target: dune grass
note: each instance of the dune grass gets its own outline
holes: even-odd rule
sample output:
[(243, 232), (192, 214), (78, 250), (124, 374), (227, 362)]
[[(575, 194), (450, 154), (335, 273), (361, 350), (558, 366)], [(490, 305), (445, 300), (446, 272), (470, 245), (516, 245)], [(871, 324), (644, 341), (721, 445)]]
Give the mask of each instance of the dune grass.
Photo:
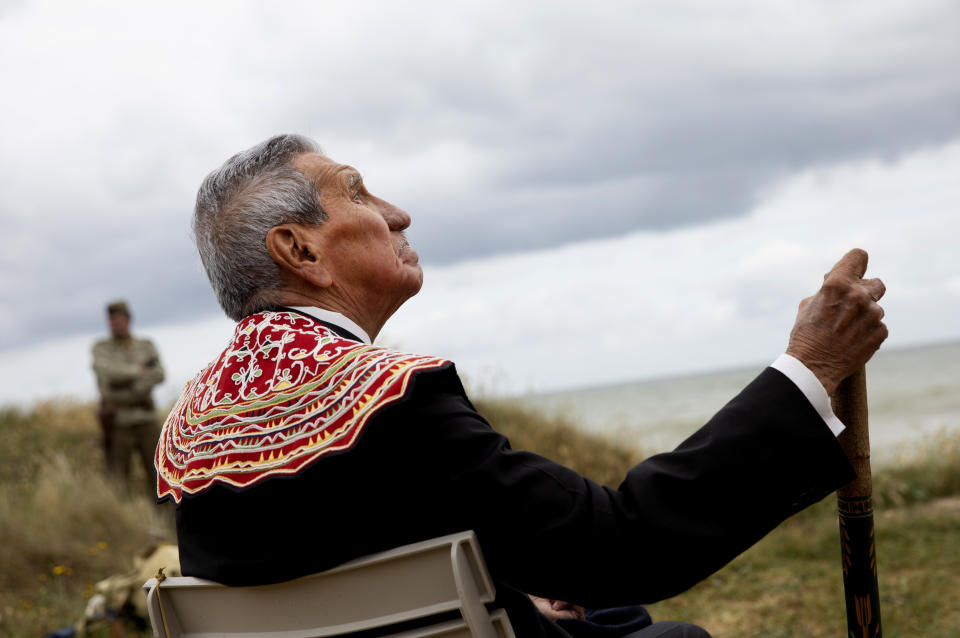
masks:
[(533, 451), (568, 467), (602, 484), (616, 487), (623, 478), (627, 470), (644, 457), (640, 448), (632, 448), (624, 443), (582, 431), (559, 419), (546, 417), (534, 411), (509, 401), (480, 400), (475, 403), (475, 407), (498, 431), (507, 436), (513, 448)]
[(144, 494), (124, 495), (105, 477), (93, 405), (51, 401), (26, 412), (14, 409), (0, 409), (0, 549), (0, 634), (13, 637), (42, 636), (54, 629), (72, 624), (81, 616), (96, 581), (131, 568), (133, 555), (154, 542), (173, 539), (172, 517)]
[[(158, 507), (144, 495), (125, 496), (104, 477), (93, 405), (50, 401), (27, 411), (0, 408), (0, 635), (15, 638), (37, 637), (77, 621), (97, 579), (129, 570), (134, 555), (156, 540), (173, 540), (171, 512)], [(960, 434), (943, 434), (898, 463), (875, 472), (879, 571), (885, 636), (960, 637)], [(810, 637), (845, 635), (835, 510), (832, 497), (789, 520), (748, 552), (686, 594), (650, 606), (654, 618), (691, 620), (708, 628), (715, 636)], [(477, 408), (518, 447), (538, 452), (608, 485), (616, 486), (627, 469), (642, 457), (642, 451), (587, 433), (508, 402), (480, 401)]]

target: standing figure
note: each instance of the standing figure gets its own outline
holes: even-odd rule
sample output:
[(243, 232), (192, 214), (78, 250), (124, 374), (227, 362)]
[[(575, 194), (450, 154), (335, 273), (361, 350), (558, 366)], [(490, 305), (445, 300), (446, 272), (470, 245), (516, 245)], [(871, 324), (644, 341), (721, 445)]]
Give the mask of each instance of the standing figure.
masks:
[(130, 332), (131, 315), (125, 301), (116, 301), (106, 306), (111, 337), (95, 343), (92, 350), (93, 366), (101, 398), (99, 416), (103, 433), (104, 453), (108, 470), (128, 487), (131, 455), (135, 453), (143, 466), (147, 481), (148, 493), (153, 493), (156, 483), (153, 456), (159, 436), (159, 423), (151, 394), (153, 387), (163, 381), (164, 373), (155, 346), (147, 339), (134, 338)]

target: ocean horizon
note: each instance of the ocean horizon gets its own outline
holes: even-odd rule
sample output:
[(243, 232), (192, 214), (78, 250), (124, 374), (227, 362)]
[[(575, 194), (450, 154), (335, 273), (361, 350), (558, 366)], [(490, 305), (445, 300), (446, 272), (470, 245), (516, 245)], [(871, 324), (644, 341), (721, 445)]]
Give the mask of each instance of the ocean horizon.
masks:
[[(649, 454), (671, 450), (701, 426), (765, 368), (765, 364), (748, 367), (518, 396), (513, 399), (522, 405), (562, 419), (586, 431), (606, 435)], [(935, 445), (939, 434), (960, 431), (960, 340), (879, 351), (866, 366), (871, 448), (873, 459), (881, 464), (894, 462), (915, 452), (926, 444)]]

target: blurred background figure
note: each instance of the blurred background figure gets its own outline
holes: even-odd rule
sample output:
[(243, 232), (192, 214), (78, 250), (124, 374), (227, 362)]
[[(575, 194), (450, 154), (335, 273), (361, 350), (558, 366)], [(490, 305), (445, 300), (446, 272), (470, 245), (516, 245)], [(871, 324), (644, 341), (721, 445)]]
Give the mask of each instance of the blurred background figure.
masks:
[(159, 423), (151, 394), (153, 387), (163, 382), (164, 374), (156, 348), (149, 340), (133, 337), (130, 332), (131, 314), (125, 301), (116, 301), (107, 305), (107, 311), (110, 337), (95, 343), (92, 350), (93, 364), (101, 399), (98, 413), (103, 434), (104, 454), (108, 470), (115, 475), (124, 487), (129, 487), (131, 456), (135, 454), (141, 463), (146, 477), (148, 494), (155, 492), (155, 474), (153, 456), (159, 436)]

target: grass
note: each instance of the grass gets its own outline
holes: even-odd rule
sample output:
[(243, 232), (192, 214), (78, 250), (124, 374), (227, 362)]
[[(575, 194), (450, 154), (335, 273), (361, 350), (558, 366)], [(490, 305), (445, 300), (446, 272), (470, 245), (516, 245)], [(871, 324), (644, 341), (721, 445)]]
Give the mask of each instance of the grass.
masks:
[(509, 401), (480, 401), (475, 403), (478, 410), (497, 430), (508, 437), (513, 448), (529, 450), (545, 456), (603, 484), (616, 487), (623, 478), (627, 470), (644, 457), (640, 448), (633, 449), (619, 442), (582, 431), (561, 420), (547, 417)]
[[(960, 636), (960, 433), (945, 430), (891, 465), (874, 469), (874, 493), (882, 617), (886, 637), (915, 636), (954, 638)], [(840, 549), (834, 497), (830, 497), (792, 518), (722, 570), (683, 595), (649, 606), (653, 618), (683, 620), (699, 623), (716, 636), (749, 636), (775, 638), (846, 636), (843, 590), (839, 564)], [(481, 404), (477, 406), (516, 446), (530, 449), (568, 465), (598, 481), (615, 486), (628, 468), (642, 457), (639, 451), (630, 451), (604, 439), (582, 433), (562, 422), (553, 421), (509, 404)]]
[(0, 555), (0, 634), (13, 637), (42, 636), (54, 629), (75, 623), (83, 613), (86, 598), (92, 596), (94, 583), (110, 575), (130, 571), (134, 555), (159, 540), (173, 540), (172, 518), (144, 494), (125, 496), (102, 473), (103, 463), (93, 405), (50, 401), (27, 412), (14, 409), (0, 409)]
[[(95, 581), (129, 570), (136, 553), (158, 540), (173, 540), (171, 517), (144, 495), (123, 496), (104, 477), (93, 405), (50, 401), (26, 411), (0, 408), (0, 635), (15, 638), (37, 637), (78, 620)], [(960, 637), (960, 455), (960, 435), (944, 433), (896, 465), (874, 471), (880, 584), (885, 636)], [(830, 498), (794, 517), (718, 573), (683, 595), (649, 606), (654, 618), (690, 620), (706, 627), (716, 636), (808, 637), (845, 635), (835, 508)], [(481, 412), (512, 440), (514, 447), (529, 449), (559, 461), (603, 483), (616, 486), (627, 469), (642, 457), (642, 451), (590, 434), (509, 403), (477, 402)], [(110, 635), (107, 627), (92, 635)]]
[[(833, 503), (826, 501), (781, 526), (730, 565), (685, 594), (650, 607), (656, 619), (676, 618), (698, 622), (719, 636), (845, 636), (845, 615), (839, 567), (839, 543)], [(953, 498), (878, 511), (876, 522), (882, 618), (885, 636), (960, 636), (960, 549), (955, 541), (960, 524), (960, 499)]]

